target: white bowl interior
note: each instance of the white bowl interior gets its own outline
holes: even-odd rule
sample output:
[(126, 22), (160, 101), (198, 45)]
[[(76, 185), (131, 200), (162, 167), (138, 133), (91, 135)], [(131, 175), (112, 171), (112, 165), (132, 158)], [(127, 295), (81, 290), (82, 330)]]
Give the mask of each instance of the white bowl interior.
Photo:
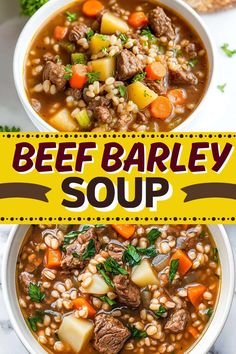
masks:
[[(209, 225), (209, 229), (213, 235), (216, 245), (218, 249), (221, 262), (222, 272), (221, 288), (217, 306), (213, 316), (204, 334), (195, 345), (191, 349), (191, 354), (205, 354), (213, 344), (223, 327), (228, 315), (233, 297), (234, 287), (234, 268), (233, 257), (230, 244), (226, 233), (222, 225)], [(7, 248), (4, 256), (2, 277), (3, 281), (3, 289), (4, 297), (7, 308), (13, 327), (21, 340), (30, 353), (35, 354), (46, 354), (45, 350), (40, 346), (29, 330), (21, 313), (17, 299), (15, 279), (16, 271), (16, 261), (25, 235), (29, 227), (26, 225), (14, 226), (9, 237)]]
[[(28, 22), (24, 28), (18, 40), (14, 57), (14, 78), (17, 91), (20, 99), (25, 109), (27, 114), (37, 128), (42, 131), (57, 131), (42, 119), (34, 110), (29, 102), (25, 91), (24, 82), (24, 71), (25, 57), (32, 40), (45, 22), (54, 13), (72, 2), (71, 0), (51, 0), (38, 11), (36, 13)], [(181, 0), (148, 0), (154, 3), (158, 3), (168, 7), (173, 10), (188, 21), (201, 38), (206, 48), (207, 48), (209, 64), (209, 71), (208, 86), (206, 89), (205, 94), (200, 103), (193, 113), (173, 131), (186, 131), (186, 129), (199, 114), (200, 108), (202, 109), (207, 97), (210, 93), (210, 87), (212, 87), (212, 83), (214, 62), (214, 50), (207, 30), (199, 15), (189, 6)]]

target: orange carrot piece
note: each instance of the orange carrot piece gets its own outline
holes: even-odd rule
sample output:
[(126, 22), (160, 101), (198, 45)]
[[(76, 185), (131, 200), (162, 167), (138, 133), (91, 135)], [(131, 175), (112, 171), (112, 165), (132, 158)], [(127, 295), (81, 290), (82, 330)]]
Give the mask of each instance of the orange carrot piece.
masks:
[(112, 224), (111, 226), (116, 230), (118, 234), (122, 236), (123, 238), (127, 239), (131, 238), (134, 234), (135, 230), (135, 226), (133, 225), (125, 225), (127, 224), (122, 225)]
[(184, 230), (187, 231), (190, 225), (188, 224), (184, 224), (183, 227)]
[(193, 306), (197, 308), (201, 302), (202, 301), (203, 295), (207, 288), (203, 285), (194, 285), (196, 286), (188, 287), (187, 291), (188, 295), (188, 297)]
[(191, 326), (190, 325), (187, 329), (187, 330), (193, 337), (195, 340), (199, 335), (199, 333), (197, 329)]
[(140, 28), (146, 26), (148, 23), (148, 19), (144, 12), (140, 11), (139, 12), (135, 12), (131, 13), (128, 19), (128, 24), (134, 28)]
[(147, 78), (151, 79), (152, 80), (161, 80), (164, 76), (165, 78), (166, 72), (167, 74), (166, 68), (162, 63), (158, 62), (154, 62), (146, 66), (146, 70), (145, 68), (147, 74)]
[(78, 310), (84, 308), (82, 307), (86, 307), (88, 310), (88, 317), (92, 317), (96, 314), (96, 310), (93, 307), (85, 298), (81, 297), (78, 298), (72, 301), (73, 307)]
[(82, 10), (84, 14), (85, 15), (89, 17), (95, 17), (104, 9), (104, 5), (99, 1), (97, 0), (87, 0), (83, 5)]
[(178, 250), (172, 255), (171, 260), (179, 260), (178, 273), (179, 271), (180, 276), (184, 276), (192, 266), (192, 262), (186, 254), (181, 250)]
[(164, 120), (170, 116), (173, 108), (171, 103), (168, 97), (163, 96), (159, 96), (156, 100), (151, 103), (150, 108), (150, 112), (152, 117), (156, 119), (159, 119)]
[(87, 68), (85, 65), (81, 64), (77, 64), (72, 66), (72, 76), (70, 80), (70, 84), (71, 88), (75, 89), (79, 89), (83, 88), (83, 87), (87, 81)]
[(59, 248), (55, 250), (53, 249), (48, 247), (46, 251), (45, 260), (45, 267), (50, 269), (54, 268), (58, 268), (61, 266), (62, 254)]
[(67, 33), (68, 29), (67, 27), (57, 26), (56, 26), (54, 30), (54, 37), (56, 40), (60, 40), (64, 39)]
[(168, 92), (168, 96), (172, 103), (176, 105), (183, 105), (186, 101), (186, 91), (183, 89), (173, 89)]

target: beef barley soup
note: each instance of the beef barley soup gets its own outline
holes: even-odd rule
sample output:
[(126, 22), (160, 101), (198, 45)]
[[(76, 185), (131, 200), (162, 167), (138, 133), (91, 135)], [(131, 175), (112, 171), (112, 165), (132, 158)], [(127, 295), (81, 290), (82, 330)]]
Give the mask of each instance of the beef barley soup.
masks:
[(96, 132), (109, 131), (171, 131), (191, 115), (203, 97), (208, 79), (208, 60), (206, 50), (198, 35), (187, 22), (170, 10), (149, 2), (140, 0), (129, 1), (123, 0), (87, 0), (82, 3), (76, 2), (56, 13), (46, 22), (33, 40), (27, 55), (25, 71), (25, 83), (28, 97), (35, 111), (47, 122), (60, 131), (92, 131)]
[(206, 226), (199, 225), (40, 225), (31, 227), (25, 238), (17, 263), (17, 276), (16, 281), (20, 306), (24, 317), (34, 336), (48, 353), (89, 353), (93, 354), (164, 353), (180, 354), (186, 352), (203, 333), (215, 309), (220, 285), (220, 262), (213, 238)]

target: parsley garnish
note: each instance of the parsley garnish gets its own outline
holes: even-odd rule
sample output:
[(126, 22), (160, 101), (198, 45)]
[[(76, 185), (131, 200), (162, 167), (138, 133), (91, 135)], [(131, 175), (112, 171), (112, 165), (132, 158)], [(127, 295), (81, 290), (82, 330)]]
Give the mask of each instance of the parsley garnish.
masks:
[(137, 248), (137, 251), (142, 254), (150, 258), (153, 258), (157, 256), (157, 252), (155, 246), (153, 245), (147, 248)]
[(141, 31), (141, 35), (144, 36), (148, 37), (149, 40), (151, 40), (155, 37), (154, 36), (151, 31), (149, 27), (147, 26), (148, 27), (144, 27)]
[(219, 253), (217, 248), (213, 248), (213, 251), (212, 260), (217, 263), (219, 262)]
[(64, 14), (66, 14), (67, 19), (69, 22), (73, 22), (77, 20), (77, 15), (78, 14), (74, 13), (68, 11)]
[(131, 336), (136, 339), (146, 338), (148, 336), (146, 332), (147, 331), (143, 331), (139, 330), (134, 326), (128, 326), (131, 333)]
[(29, 285), (29, 289), (28, 292), (30, 297), (33, 302), (40, 303), (44, 300), (45, 296), (45, 293), (42, 293), (40, 289), (40, 286), (31, 282)]
[(95, 227), (98, 228), (105, 228), (107, 226), (103, 224), (96, 224)]
[(80, 255), (76, 252), (73, 252), (72, 255), (75, 259), (76, 258), (80, 259)]
[(217, 87), (223, 94), (225, 91), (226, 83), (225, 84), (219, 85)]
[(229, 49), (229, 44), (225, 43), (221, 46), (221, 48), (228, 57), (234, 57), (232, 56), (236, 54), (236, 49), (232, 50)]
[(69, 64), (65, 66), (65, 72), (64, 79), (66, 80), (70, 80), (72, 77), (72, 66), (73, 65)]
[(107, 284), (108, 285), (112, 287), (114, 287), (114, 285), (112, 281), (106, 272), (104, 268), (104, 265), (102, 263), (98, 263), (96, 267), (98, 271), (103, 277), (105, 281)]
[(210, 318), (211, 317), (213, 313), (213, 309), (212, 308), (208, 308), (206, 311), (206, 315)]
[(86, 260), (91, 258), (92, 257), (96, 254), (95, 243), (93, 239), (90, 239), (88, 244), (87, 248), (82, 255), (82, 260)]
[(71, 57), (72, 59), (73, 64), (86, 64), (87, 60), (87, 58), (85, 54), (83, 53), (73, 53)]
[(86, 74), (88, 79), (88, 83), (91, 84), (96, 81), (99, 81), (100, 76), (100, 72), (89, 72)]
[(132, 245), (128, 245), (127, 251), (126, 249), (123, 254), (123, 258), (124, 262), (128, 263), (131, 267), (138, 265), (141, 261), (141, 257), (134, 246)]
[(161, 232), (157, 229), (152, 229), (148, 232), (147, 236), (148, 242), (149, 240), (150, 245), (154, 245), (154, 244), (158, 237), (159, 238), (161, 234)]
[(203, 231), (199, 234), (199, 239), (204, 239), (206, 235), (206, 233), (207, 232)]
[(89, 29), (88, 30), (86, 34), (87, 41), (88, 40), (92, 40), (90, 39), (94, 36), (94, 32), (91, 28)]
[(128, 39), (128, 38), (125, 34), (121, 33), (122, 34), (119, 34), (118, 38), (120, 39), (123, 45), (125, 45), (127, 43)]
[(69, 244), (71, 240), (77, 237), (79, 233), (78, 231), (71, 231), (66, 235), (64, 237), (63, 243), (65, 244)]
[(162, 305), (161, 304), (158, 311), (155, 311), (156, 316), (160, 317), (164, 317), (163, 316), (167, 311), (167, 309)]
[(107, 273), (111, 273), (112, 275), (116, 275), (120, 274), (124, 275), (128, 275), (129, 273), (116, 262), (114, 258), (110, 257), (109, 256), (103, 264), (104, 268)]
[(19, 132), (20, 130), (20, 128), (16, 128), (15, 126), (10, 127), (5, 125), (6, 126), (0, 126), (0, 132)]
[(133, 77), (132, 82), (142, 81), (146, 76), (146, 72), (142, 72), (138, 74)]
[(191, 59), (188, 61), (188, 65), (192, 68), (196, 66), (194, 65), (197, 65), (198, 61), (198, 59), (194, 58), (196, 59)]
[(178, 270), (179, 264), (179, 259), (175, 259), (171, 261), (169, 273), (169, 281), (171, 282), (173, 281), (176, 274)]
[(20, 0), (21, 12), (21, 14), (27, 16), (31, 16), (42, 6), (49, 1), (47, 0)]
[(29, 318), (28, 316), (28, 321), (29, 325), (32, 330), (32, 331), (36, 332), (38, 328), (37, 325), (37, 323), (43, 323), (43, 316), (44, 318), (43, 314), (37, 313), (37, 318), (36, 316), (34, 317), (30, 316)]
[(109, 298), (108, 296), (104, 295), (105, 296), (101, 296), (100, 299), (105, 302), (109, 304), (111, 306), (115, 305), (116, 303), (116, 301)]
[(102, 52), (105, 56), (108, 52), (108, 49), (105, 47), (102, 48)]
[(126, 93), (126, 87), (124, 85), (120, 85), (117, 87), (121, 97), (125, 97)]

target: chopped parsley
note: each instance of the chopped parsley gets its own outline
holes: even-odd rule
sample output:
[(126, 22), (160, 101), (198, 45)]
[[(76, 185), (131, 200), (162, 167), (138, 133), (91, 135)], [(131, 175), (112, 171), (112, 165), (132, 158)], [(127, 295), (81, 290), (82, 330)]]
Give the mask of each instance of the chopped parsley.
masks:
[(221, 46), (221, 48), (227, 56), (231, 58), (232, 56), (236, 54), (236, 49), (232, 50), (229, 49), (229, 44), (225, 43)]
[(103, 41), (104, 41), (108, 40), (108, 36), (107, 35), (99, 34), (98, 33), (99, 38)]
[(40, 303), (44, 300), (45, 297), (45, 293), (41, 292), (40, 286), (36, 284), (31, 282), (29, 285), (29, 289), (28, 292), (30, 297), (33, 302)]
[(119, 92), (121, 97), (125, 97), (126, 93), (126, 87), (123, 85), (119, 85), (117, 88)]
[(43, 315), (38, 314), (37, 316), (33, 317), (32, 316), (28, 317), (28, 323), (30, 327), (33, 332), (36, 332), (38, 328), (37, 325), (37, 323), (43, 323)]
[(146, 338), (148, 336), (146, 332), (147, 331), (143, 331), (139, 330), (134, 326), (128, 326), (131, 333), (131, 336), (136, 339)]
[(111, 274), (114, 275), (122, 274), (123, 275), (128, 275), (129, 273), (116, 262), (114, 258), (110, 257), (109, 256), (103, 264), (104, 268), (106, 272)]
[(78, 237), (79, 232), (77, 231), (71, 231), (66, 235), (64, 237), (63, 244), (66, 245), (68, 245), (72, 239), (74, 239)]
[(100, 76), (100, 72), (89, 72), (86, 74), (88, 79), (88, 83), (90, 84), (94, 83), (94, 82), (99, 80)]
[(217, 248), (213, 248), (213, 251), (212, 260), (217, 263), (219, 262), (219, 253)]
[(89, 225), (84, 225), (80, 231), (78, 232), (81, 233), (88, 231), (90, 228), (90, 226)]
[(122, 33), (120, 34), (119, 34), (118, 38), (120, 39), (123, 45), (125, 45), (127, 43), (128, 39), (127, 35), (126, 35)]
[(105, 56), (108, 52), (108, 49), (105, 47), (102, 48), (102, 52)]
[(150, 245), (154, 245), (154, 244), (158, 237), (159, 238), (161, 234), (161, 232), (157, 229), (152, 229), (148, 232), (147, 236), (148, 242), (149, 240)]
[(207, 232), (203, 231), (199, 234), (198, 238), (199, 236), (199, 240), (200, 238), (201, 240), (205, 238), (206, 234), (206, 233)]
[(96, 267), (99, 273), (101, 274), (105, 281), (108, 286), (114, 287), (114, 285), (111, 279), (105, 270), (104, 265), (102, 263), (98, 263)]
[(191, 59), (188, 61), (188, 65), (192, 68), (194, 68), (198, 63), (198, 59), (194, 58), (195, 59)]
[(71, 56), (73, 64), (86, 64), (87, 60), (87, 58), (85, 54), (83, 53), (73, 53)]
[(72, 77), (72, 66), (73, 65), (69, 64), (65, 66), (65, 72), (64, 79), (66, 80), (70, 80)]
[(76, 252), (73, 252), (72, 255), (74, 258), (80, 259), (80, 255)]
[(146, 76), (146, 72), (142, 72), (138, 74), (133, 77), (132, 82), (134, 83), (135, 82), (142, 81)]
[(123, 256), (123, 261), (127, 263), (132, 267), (138, 265), (141, 261), (141, 257), (137, 251), (135, 247), (136, 246), (130, 245), (129, 244), (127, 250), (124, 251)]
[(105, 228), (107, 226), (103, 224), (96, 224), (95, 227), (98, 228)]
[(206, 315), (210, 318), (212, 316), (213, 312), (213, 308), (208, 308), (206, 311)]
[(149, 40), (153, 40), (154, 36), (151, 31), (151, 29), (147, 26), (148, 27), (144, 27), (141, 31), (141, 36), (145, 36), (148, 37)]
[(5, 125), (6, 126), (0, 126), (0, 132), (19, 132), (20, 130), (21, 129), (14, 126), (10, 127)]
[(66, 14), (66, 17), (69, 22), (73, 22), (77, 20), (77, 15), (78, 14), (74, 13), (68, 11), (64, 14)]
[(169, 281), (172, 283), (176, 274), (178, 270), (179, 264), (179, 259), (173, 259), (175, 260), (171, 260), (170, 268), (169, 273)]
[(42, 6), (48, 2), (48, 0), (20, 0), (21, 12), (21, 14), (27, 16), (31, 16)]
[(90, 28), (89, 28), (86, 34), (86, 36), (87, 40), (91, 40), (91, 39), (94, 35), (94, 31)]
[(153, 258), (157, 256), (157, 251), (154, 245), (151, 246), (147, 248), (137, 248), (137, 251), (143, 255), (144, 255), (150, 258)]
[(109, 304), (111, 306), (115, 305), (116, 303), (116, 301), (109, 298), (108, 296), (104, 295), (105, 296), (101, 296), (100, 299), (105, 302)]
[(144, 90), (144, 97), (150, 97), (150, 94), (146, 91), (148, 90)]
[(226, 84), (218, 85), (217, 87), (223, 94), (225, 92), (225, 88), (227, 84), (225, 83)]
[(167, 309), (162, 305), (161, 304), (158, 311), (155, 311), (156, 316), (161, 317), (163, 317), (164, 314), (167, 313)]
[(88, 244), (87, 248), (82, 255), (82, 260), (86, 260), (91, 258), (91, 257), (95, 256), (96, 252), (94, 239), (90, 239)]

